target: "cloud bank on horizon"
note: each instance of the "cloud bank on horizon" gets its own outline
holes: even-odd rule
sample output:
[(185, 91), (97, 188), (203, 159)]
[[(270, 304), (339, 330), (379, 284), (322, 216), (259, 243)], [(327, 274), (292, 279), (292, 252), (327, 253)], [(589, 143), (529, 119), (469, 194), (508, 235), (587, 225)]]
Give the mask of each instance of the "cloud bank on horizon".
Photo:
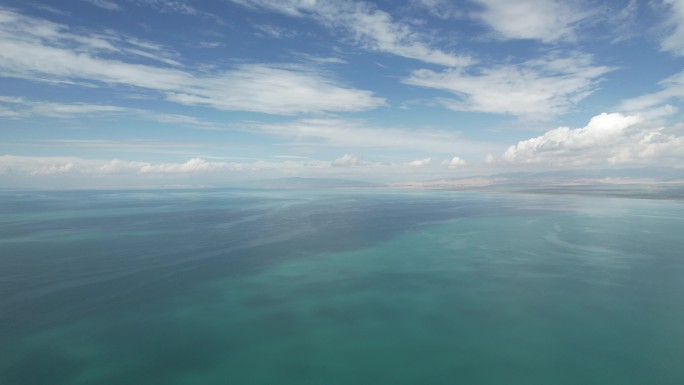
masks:
[(187, 183), (208, 185), (284, 176), (356, 178), (377, 181), (403, 181), (514, 171), (647, 166), (654, 165), (684, 168), (684, 126), (680, 109), (684, 98), (684, 0), (586, 2), (582, 0), (408, 0), (392, 2), (313, 0), (77, 0), (66, 2), (8, 0), (0, 6), (0, 180), (2, 187), (160, 184)]

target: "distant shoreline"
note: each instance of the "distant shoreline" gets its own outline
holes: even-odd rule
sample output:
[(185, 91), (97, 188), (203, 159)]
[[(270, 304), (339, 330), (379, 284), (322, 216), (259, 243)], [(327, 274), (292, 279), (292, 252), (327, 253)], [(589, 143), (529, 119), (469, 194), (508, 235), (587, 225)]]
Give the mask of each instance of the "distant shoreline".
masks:
[(594, 184), (554, 185), (532, 184), (520, 186), (502, 184), (476, 185), (422, 184), (400, 184), (388, 185), (389, 188), (420, 190), (437, 190), (448, 191), (481, 192), (519, 193), (530, 194), (559, 195), (572, 195), (594, 197), (610, 197), (640, 199), (650, 199), (680, 201), (684, 201), (684, 183), (660, 183), (649, 184), (612, 184), (604, 185)]

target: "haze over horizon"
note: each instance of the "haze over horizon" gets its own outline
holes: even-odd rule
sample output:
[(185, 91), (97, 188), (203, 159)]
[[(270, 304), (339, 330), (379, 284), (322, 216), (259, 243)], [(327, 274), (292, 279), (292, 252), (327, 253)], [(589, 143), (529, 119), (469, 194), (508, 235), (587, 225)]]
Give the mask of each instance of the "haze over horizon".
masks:
[(245, 0), (188, 1), (180, 0), (73, 0), (64, 2), (7, 0), (0, 7), (0, 119), (3, 135), (0, 145), (0, 186), (5, 187), (55, 187), (157, 185), (211, 185), (282, 177), (343, 178), (382, 182), (424, 180), (517, 172), (660, 167), (684, 169), (684, 127), (681, 110), (684, 93), (684, 1), (646, 1), (626, 0), (603, 2), (532, 0), (407, 1)]
[(524, 385), (684, 385), (684, 236), (684, 0), (2, 0), (0, 8), (0, 385), (162, 384), (167, 385), (279, 384)]

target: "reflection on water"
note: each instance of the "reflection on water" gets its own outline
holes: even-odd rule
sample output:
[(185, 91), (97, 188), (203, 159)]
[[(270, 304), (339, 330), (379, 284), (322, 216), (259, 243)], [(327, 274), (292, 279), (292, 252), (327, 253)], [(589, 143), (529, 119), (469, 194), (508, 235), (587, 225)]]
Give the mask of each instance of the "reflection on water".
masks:
[(337, 190), (329, 191), (209, 190), (175, 191), (1, 192), (0, 203), (0, 383), (5, 384), (356, 384), (360, 383), (425, 384), (646, 384), (681, 384), (684, 377), (684, 303), (683, 256), (684, 205), (680, 202), (503, 194), (369, 190)]

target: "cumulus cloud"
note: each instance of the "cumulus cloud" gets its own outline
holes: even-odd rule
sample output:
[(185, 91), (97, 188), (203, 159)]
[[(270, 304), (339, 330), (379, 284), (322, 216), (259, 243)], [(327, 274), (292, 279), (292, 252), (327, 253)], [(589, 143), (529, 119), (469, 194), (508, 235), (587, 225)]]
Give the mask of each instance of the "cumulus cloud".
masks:
[[(0, 7), (0, 75), (37, 81), (47, 81), (91, 85), (125, 86), (156, 91), (167, 100), (180, 104), (209, 106), (216, 109), (249, 111), (285, 115), (339, 111), (357, 111), (370, 109), (384, 104), (384, 99), (373, 96), (373, 92), (342, 86), (334, 79), (310, 68), (282, 65), (246, 64), (209, 74), (205, 73), (197, 74), (178, 68), (179, 63), (169, 58), (163, 49), (153, 44), (111, 35), (99, 35), (87, 36), (72, 33), (67, 26), (21, 15)], [(132, 53), (149, 58), (156, 57), (173, 67), (157, 66), (120, 61), (107, 55), (121, 52)]]
[(596, 165), (635, 164), (645, 164), (655, 162), (665, 162), (681, 166), (684, 155), (684, 138), (669, 132), (664, 128), (650, 126), (641, 115), (623, 115), (619, 113), (603, 113), (592, 118), (587, 126), (574, 129), (562, 127), (549, 131), (540, 136), (522, 141), (508, 148), (500, 159), (510, 164), (540, 164), (552, 166), (570, 167)]
[(14, 174), (35, 176), (44, 175), (69, 173), (81, 169), (92, 169), (97, 167), (96, 162), (91, 162), (72, 157), (28, 157), (8, 155), (4, 155), (0, 157), (0, 175), (5, 174)]
[(180, 177), (194, 175), (215, 176), (229, 176), (238, 173), (262, 173), (268, 171), (277, 171), (286, 173), (316, 170), (327, 170), (328, 176), (344, 174), (344, 168), (365, 169), (371, 174), (376, 170), (386, 170), (390, 169), (405, 170), (409, 168), (407, 164), (391, 163), (368, 162), (353, 154), (346, 154), (333, 161), (324, 161), (295, 156), (280, 156), (286, 160), (278, 161), (250, 160), (228, 162), (224, 161), (209, 161), (203, 158), (196, 157), (183, 162), (153, 162), (117, 159), (106, 160), (98, 159), (87, 159), (75, 157), (42, 157), (7, 155), (0, 156), (0, 175), (34, 176), (64, 175), (68, 174), (86, 176), (136, 176), (141, 177), (159, 175), (167, 175)]
[(476, 73), (471, 73), (461, 69), (451, 69), (443, 71), (436, 71), (424, 69), (415, 71), (404, 82), (408, 84), (448, 91), (456, 95), (459, 99), (442, 99), (442, 103), (447, 107), (459, 111), (471, 111), (513, 115), (535, 120), (543, 120), (566, 112), (573, 106), (596, 90), (597, 83), (601, 81), (601, 76), (609, 72), (612, 68), (594, 65), (592, 57), (584, 53), (567, 57), (550, 57), (526, 61), (520, 64), (510, 64), (494, 67), (482, 68)]
[(432, 159), (430, 158), (426, 158), (422, 159), (417, 159), (407, 163), (408, 166), (417, 167), (419, 167), (429, 165), (432, 163)]
[(225, 169), (235, 169), (234, 165), (222, 162), (209, 162), (199, 158), (193, 158), (183, 163), (162, 163), (154, 164), (143, 162), (126, 162), (116, 159), (102, 166), (100, 170), (108, 172), (124, 171), (132, 169), (142, 174), (149, 173), (185, 173), (215, 171)]
[(335, 159), (332, 163), (333, 166), (344, 167), (355, 166), (361, 164), (358, 156), (351, 154), (346, 154), (341, 157), (337, 159)]
[(456, 168), (461, 167), (467, 165), (467, 162), (459, 157), (455, 155), (452, 159), (443, 161), (442, 164), (447, 166), (450, 168)]
[(2, 155), (0, 159), (0, 174), (44, 175), (74, 173), (83, 174), (102, 174), (100, 175), (125, 173), (150, 174), (170, 174), (187, 173), (208, 172), (224, 170), (236, 170), (243, 167), (238, 163), (216, 162), (209, 162), (200, 158), (194, 158), (182, 163), (154, 163), (135, 161), (127, 161), (115, 159), (109, 161), (85, 159), (72, 157), (32, 157), (8, 155)]
[(577, 2), (557, 0), (475, 0), (484, 7), (482, 12), (476, 14), (476, 18), (485, 23), (496, 32), (498, 37), (502, 39), (532, 39), (550, 43), (561, 41), (571, 41), (575, 39), (577, 25), (592, 14), (578, 6)]
[[(330, 168), (333, 163), (313, 160), (269, 162), (260, 160), (247, 162), (215, 162), (200, 158), (192, 158), (184, 162), (152, 162), (116, 159), (107, 160), (97, 159), (88, 159), (73, 157), (45, 157), (2, 155), (0, 159), (0, 175), (26, 176), (33, 177), (56, 175), (105, 176), (127, 176), (131, 177), (162, 176), (181, 177), (194, 175), (208, 177), (206, 176), (233, 175), (241, 173), (261, 172), (271, 170), (286, 171), (296, 169), (305, 169)], [(351, 156), (346, 159), (350, 164), (359, 163), (358, 158)]]
[(294, 177), (321, 178), (341, 178), (367, 181), (377, 183), (396, 181), (443, 178), (451, 174), (447, 168), (429, 167), (412, 167), (405, 163), (380, 162), (364, 161), (352, 154), (346, 154), (335, 162), (312, 159), (294, 158), (276, 161), (264, 160), (210, 161), (205, 157), (176, 162), (154, 162), (118, 159), (88, 159), (73, 157), (40, 157), (5, 155), (0, 157), (0, 184), (5, 187), (66, 187), (119, 186), (222, 186), (256, 180), (263, 181), (271, 178)]
[(428, 63), (450, 66), (465, 66), (472, 63), (473, 59), (466, 55), (458, 55), (431, 47), (426, 36), (416, 31), (410, 24), (397, 21), (388, 13), (379, 9), (368, 3), (343, 0), (320, 0), (316, 1), (306, 0), (231, 0), (234, 2), (250, 8), (268, 10), (296, 17), (310, 17), (330, 29), (340, 31), (351, 41), (362, 48), (370, 50), (418, 60)]

